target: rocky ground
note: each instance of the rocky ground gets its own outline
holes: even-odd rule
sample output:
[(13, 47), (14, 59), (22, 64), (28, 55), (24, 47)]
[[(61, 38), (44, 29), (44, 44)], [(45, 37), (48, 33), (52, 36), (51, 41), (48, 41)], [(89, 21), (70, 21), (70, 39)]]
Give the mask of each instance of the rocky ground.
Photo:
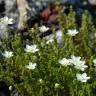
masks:
[[(54, 4), (53, 0), (24, 0), (26, 1), (26, 5), (25, 5), (27, 12), (28, 19), (31, 21), (31, 20), (35, 21), (33, 20), (38, 19), (42, 11), (46, 8), (51, 4)], [(87, 0), (89, 1), (85, 0), (60, 0), (61, 4), (63, 5), (67, 4), (72, 5), (74, 6), (74, 10), (75, 10), (78, 16), (78, 17), (82, 14), (84, 10), (88, 10), (92, 15), (95, 20), (96, 20), (96, 13), (95, 8), (96, 10), (96, 4), (92, 2), (95, 2), (96, 0)], [(11, 0), (13, 1), (9, 0), (0, 0), (0, 15), (1, 17), (6, 15), (7, 16), (14, 19), (15, 22), (14, 27), (17, 27), (17, 25), (19, 21), (19, 15), (18, 6), (16, 0)]]

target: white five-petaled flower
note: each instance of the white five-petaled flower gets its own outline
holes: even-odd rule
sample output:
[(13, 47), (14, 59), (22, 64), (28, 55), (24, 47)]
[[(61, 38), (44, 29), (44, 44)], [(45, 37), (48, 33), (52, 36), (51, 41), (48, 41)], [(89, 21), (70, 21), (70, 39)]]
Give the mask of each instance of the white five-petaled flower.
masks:
[(64, 58), (58, 61), (62, 66), (66, 66), (71, 64), (69, 60), (69, 59)]
[(40, 26), (42, 27), (39, 27), (40, 32), (45, 32), (49, 30), (49, 27), (44, 26)]
[(69, 58), (70, 63), (73, 63), (71, 64), (78, 65), (76, 64), (80, 63), (80, 59), (82, 58), (77, 56), (72, 55), (71, 58), (70, 60)]
[(38, 50), (37, 45), (26, 45), (25, 52), (34, 53), (38, 51), (39, 51), (39, 48)]
[(56, 83), (55, 84), (55, 88), (58, 88), (60, 84)]
[(24, 66), (29, 69), (35, 69), (36, 67), (36, 63), (29, 62), (29, 65)]
[(93, 60), (94, 66), (96, 66), (96, 59)]
[(70, 60), (69, 58), (70, 63), (74, 65), (76, 69), (78, 69), (82, 71), (86, 70), (84, 69), (88, 67), (89, 66), (85, 65), (85, 61), (81, 61), (81, 59), (80, 61), (81, 57), (77, 57), (72, 55), (71, 58)]
[(52, 38), (50, 39), (45, 43), (47, 44), (51, 43), (55, 40)]
[(79, 33), (76, 29), (71, 29), (73, 30), (68, 30), (67, 35), (72, 36), (74, 36)]
[(1, 54), (6, 58), (11, 58), (13, 56), (13, 52), (9, 51), (5, 51), (5, 52)]
[[(76, 64), (81, 63), (81, 59), (80, 61), (81, 57), (72, 55), (71, 58), (70, 60), (69, 58), (70, 63), (74, 65), (78, 65)], [(83, 63), (84, 63), (84, 62), (83, 61)]]
[(6, 15), (5, 17), (1, 18), (1, 23), (5, 24), (3, 25), (13, 24), (13, 19), (12, 18), (8, 18)]
[(85, 73), (81, 74), (76, 74), (77, 80), (83, 82), (87, 82), (88, 78), (89, 79), (91, 78), (86, 76), (88, 75)]
[(83, 64), (86, 62), (82, 61), (79, 61), (81, 62), (77, 64), (76, 63), (75, 68), (80, 70), (82, 71), (86, 70), (84, 69), (88, 67), (88, 66)]

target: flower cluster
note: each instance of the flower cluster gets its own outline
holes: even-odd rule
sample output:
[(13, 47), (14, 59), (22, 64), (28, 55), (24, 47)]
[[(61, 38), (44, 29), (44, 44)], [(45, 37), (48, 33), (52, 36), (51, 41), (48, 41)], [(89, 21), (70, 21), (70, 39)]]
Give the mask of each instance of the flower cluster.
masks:
[[(62, 38), (62, 31), (61, 30), (57, 30), (56, 32), (56, 36), (57, 42), (59, 45), (60, 46), (62, 46), (63, 41)], [(47, 36), (46, 35), (46, 40), (47, 40), (46, 44), (49, 44), (53, 42), (54, 40), (54, 34), (52, 34)], [(69, 31), (68, 29), (67, 35), (72, 36), (74, 36), (79, 33), (76, 29), (70, 29)], [(44, 26), (40, 26), (42, 27), (39, 27), (40, 32), (45, 32), (49, 30), (49, 27)]]
[[(40, 50), (36, 47), (38, 46), (34, 44), (35, 45), (26, 45), (25, 52), (30, 53), (34, 53)], [(7, 59), (11, 58), (13, 56), (13, 52), (11, 51), (5, 51), (5, 52), (1, 54)], [(35, 69), (36, 65), (36, 63), (29, 62), (29, 65), (24, 66), (29, 69)]]
[[(26, 45), (25, 52), (30, 53), (34, 53), (39, 51), (39, 48), (38, 50), (37, 45), (33, 44), (35, 45)], [(35, 69), (36, 65), (36, 63), (29, 62), (29, 65), (24, 66), (29, 69)]]
[[(71, 56), (71, 59), (64, 58), (58, 61), (62, 66), (74, 65), (74, 68), (78, 69), (78, 70), (84, 71), (86, 67), (87, 68), (89, 66), (85, 65), (85, 61), (83, 61), (81, 60), (81, 57), (78, 57), (78, 56), (77, 57), (73, 55)], [(82, 74), (78, 74), (76, 76), (78, 81), (79, 80), (79, 81), (84, 82), (84, 81), (87, 81), (87, 79), (89, 79), (89, 77), (87, 78), (87, 75), (85, 75), (85, 73), (83, 73), (83, 75)], [(82, 79), (82, 78), (84, 78)], [(85, 79), (83, 80), (83, 79)]]
[(82, 57), (77, 57), (73, 55), (72, 54), (71, 59), (64, 58), (60, 60), (59, 59), (59, 63), (63, 66), (74, 65), (75, 68), (80, 70), (82, 71), (86, 70), (84, 69), (88, 67), (89, 66), (85, 65), (85, 61), (80, 60), (81, 58)]
[[(63, 66), (74, 65), (74, 69), (75, 68), (79, 70), (83, 71), (89, 66), (85, 65), (85, 61), (82, 61), (80, 56), (79, 58), (77, 55), (77, 57), (73, 55), (72, 55), (70, 59), (64, 58), (59, 60), (58, 63), (59, 63)], [(37, 45), (26, 45), (25, 51), (29, 53), (30, 51), (30, 53), (34, 53), (40, 50), (37, 48)], [(86, 76), (88, 75), (85, 73), (81, 74), (78, 74), (76, 75), (77, 79), (78, 80), (82, 82), (85, 82), (90, 78)], [(13, 56), (13, 52), (9, 51), (5, 51), (5, 52), (1, 54), (6, 58), (11, 58)], [(32, 70), (36, 68), (36, 63), (29, 62), (29, 64), (25, 66), (26, 68), (31, 69), (32, 69)], [(95, 60), (92, 61), (95, 63)]]

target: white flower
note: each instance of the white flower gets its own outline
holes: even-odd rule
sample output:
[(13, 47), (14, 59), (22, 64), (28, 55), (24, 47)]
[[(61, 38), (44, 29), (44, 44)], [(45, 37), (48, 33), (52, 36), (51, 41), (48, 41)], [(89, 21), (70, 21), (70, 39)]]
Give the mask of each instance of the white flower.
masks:
[(76, 56), (72, 55), (71, 58), (70, 60), (69, 58), (70, 63), (75, 64), (73, 65), (78, 65), (76, 64), (81, 63), (81, 59), (80, 61), (81, 57)]
[(50, 39), (45, 43), (47, 44), (51, 43), (55, 40), (52, 38)]
[(55, 84), (55, 88), (58, 88), (60, 84), (56, 83)]
[(64, 58), (58, 61), (62, 66), (66, 66), (71, 64), (69, 60), (69, 59)]
[(24, 66), (29, 69), (35, 69), (36, 65), (36, 63), (29, 62), (29, 65)]
[(6, 58), (9, 58), (13, 56), (13, 52), (9, 51), (5, 51), (4, 53), (1, 54)]
[(11, 91), (12, 90), (12, 86), (9, 86), (9, 90)]
[(85, 73), (81, 74), (76, 74), (77, 80), (83, 82), (87, 82), (88, 78), (89, 79), (91, 78), (86, 76), (88, 75)]
[(68, 30), (67, 35), (72, 36), (74, 36), (79, 33), (76, 29), (71, 29), (73, 30)]
[(36, 52), (40, 50), (38, 48), (37, 50), (37, 45), (26, 45), (25, 52), (35, 53)]
[(76, 69), (78, 69), (82, 71), (85, 71), (83, 70), (89, 66), (85, 65), (85, 61), (81, 61), (81, 59), (80, 61), (81, 57), (77, 57), (72, 55), (71, 58), (70, 60), (69, 58), (70, 63), (74, 65)]
[(82, 63), (77, 63), (79, 64), (75, 65), (75, 68), (80, 70), (82, 71), (86, 70), (84, 69), (88, 67), (88, 66), (83, 64), (86, 62), (82, 61), (80, 62)]
[(13, 19), (12, 18), (8, 18), (6, 15), (5, 17), (1, 18), (1, 23), (5, 24), (3, 25), (13, 24)]
[(45, 26), (40, 26), (42, 27), (39, 27), (40, 32), (45, 32), (49, 30), (49, 28)]
[(94, 66), (96, 66), (96, 59), (93, 60)]
[(40, 78), (38, 81), (41, 83), (43, 83), (43, 80)]

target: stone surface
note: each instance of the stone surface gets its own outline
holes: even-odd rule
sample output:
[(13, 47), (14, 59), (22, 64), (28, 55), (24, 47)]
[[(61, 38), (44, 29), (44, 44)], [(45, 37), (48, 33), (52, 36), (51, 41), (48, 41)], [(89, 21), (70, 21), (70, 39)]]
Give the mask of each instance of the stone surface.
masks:
[[(13, 18), (15, 22), (14, 27), (15, 28), (17, 28), (17, 25), (19, 21), (19, 13), (17, 4), (17, 0), (0, 0), (0, 13), (1, 17), (6, 15), (7, 16)], [(28, 19), (32, 19), (36, 18), (37, 14), (38, 14), (46, 8), (47, 8), (49, 4), (53, 2), (54, 4), (53, 0), (26, 0), (26, 5), (25, 5), (27, 12), (27, 17)], [(63, 4), (67, 3), (72, 5), (75, 6), (75, 10), (78, 15), (80, 15), (85, 11), (83, 10), (87, 10), (93, 15), (94, 19), (96, 16), (96, 11), (95, 13), (96, 6), (94, 9), (93, 6), (90, 4), (94, 4), (91, 2), (93, 1), (95, 2), (96, 0), (61, 0), (59, 1)], [(52, 17), (54, 16), (50, 17), (50, 18), (54, 18)]]
[(96, 5), (96, 0), (88, 0), (88, 2), (92, 5)]

